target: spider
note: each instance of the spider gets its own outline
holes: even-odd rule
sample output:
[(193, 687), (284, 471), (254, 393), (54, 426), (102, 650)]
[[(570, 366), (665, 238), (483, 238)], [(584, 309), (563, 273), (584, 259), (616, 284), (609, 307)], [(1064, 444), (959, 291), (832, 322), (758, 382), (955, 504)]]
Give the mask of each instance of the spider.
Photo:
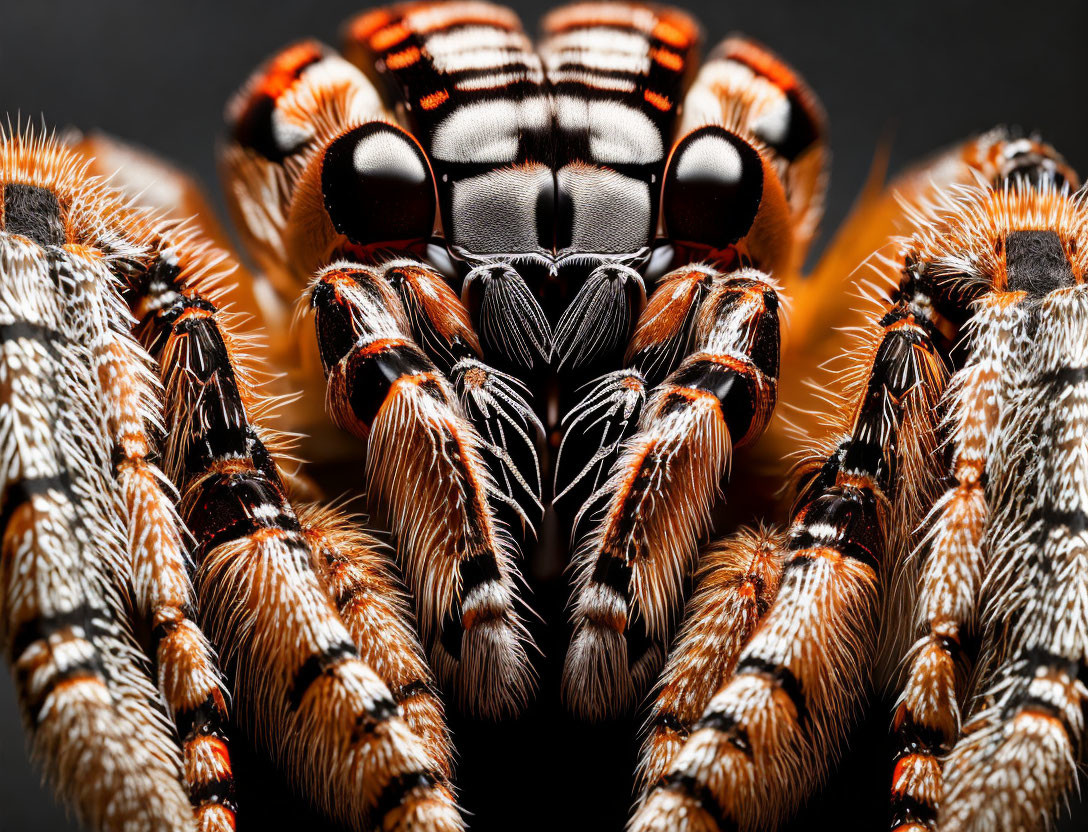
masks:
[[(415, 2), (365, 13), (345, 24), (343, 55), (312, 40), (289, 46), (260, 67), (229, 104), (221, 164), (230, 212), (258, 274), (230, 276), (229, 245), (188, 183), (171, 169), (101, 137), (54, 139), (9, 129), (1, 155), (5, 437), (2, 625), (35, 757), (90, 829), (234, 829), (231, 747), (254, 746), (323, 814), (354, 829), (461, 829), (444, 703), (483, 719), (509, 719), (554, 694), (580, 719), (615, 719), (651, 696), (632, 830), (773, 828), (816, 790), (874, 684), (902, 685), (890, 814), (897, 826), (951, 829), (1032, 827), (1069, 791), (1081, 741), (1086, 635), (1078, 554), (1076, 391), (1083, 204), (1075, 173), (1043, 142), (996, 129), (923, 166), (862, 206), (811, 277), (800, 272), (821, 212), (828, 158), (822, 107), (795, 72), (761, 45), (736, 36), (721, 43), (696, 73), (698, 26), (681, 11), (636, 3), (579, 3), (551, 12), (535, 49), (512, 11), (483, 2)], [(821, 438), (797, 469), (791, 527), (740, 528), (697, 553), (722, 513), (720, 490), (734, 466), (749, 488), (733, 516), (775, 516), (795, 437), (772, 415), (778, 402), (804, 404), (802, 381), (842, 349), (832, 327), (854, 319), (842, 295), (854, 266), (880, 248), (889, 279), (840, 376), (829, 381), (827, 424), (799, 415), (799, 432)], [(561, 561), (570, 538), (570, 642), (535, 694), (538, 635), (519, 564), (528, 557)], [(366, 490), (371, 526), (391, 532), (394, 559), (355, 516), (315, 501), (326, 478)], [(272, 379), (234, 308), (257, 321)], [(289, 431), (302, 431), (301, 451), (319, 465), (298, 469)]]

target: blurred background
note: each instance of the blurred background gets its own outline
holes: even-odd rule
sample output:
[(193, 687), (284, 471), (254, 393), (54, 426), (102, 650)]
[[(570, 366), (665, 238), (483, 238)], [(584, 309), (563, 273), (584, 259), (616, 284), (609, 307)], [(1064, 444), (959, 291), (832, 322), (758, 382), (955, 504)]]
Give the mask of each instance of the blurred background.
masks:
[[(1078, 169), (1088, 173), (1088, 116), (1082, 84), (1088, 77), (1088, 5), (1080, 1), (972, 4), (953, 0), (895, 3), (760, 0), (743, 3), (692, 0), (683, 4), (702, 21), (708, 48), (731, 31), (741, 31), (766, 43), (800, 71), (822, 100), (830, 116), (833, 166), (824, 237), (838, 225), (864, 182), (878, 144), (890, 145), (891, 171), (950, 142), (1001, 122), (1039, 131)], [(125, 0), (4, 2), (0, 34), (0, 113), (61, 127), (100, 128), (162, 155), (198, 176), (221, 210), (214, 156), (225, 100), (263, 58), (294, 39), (311, 36), (336, 44), (339, 24), (362, 7), (343, 1), (276, 3), (251, 0), (208, 0), (155, 4)], [(464, 799), (475, 829), (498, 827), (620, 830), (628, 806), (634, 722), (600, 728), (566, 725), (551, 731), (518, 734), (517, 728), (455, 724)], [(888, 714), (878, 707), (853, 742), (855, 749), (822, 798), (794, 826), (833, 823), (840, 829), (881, 829), (887, 779), (881, 751)], [(27, 762), (10, 680), (0, 678), (0, 832), (72, 830)], [(314, 828), (300, 809), (283, 807), (275, 775), (254, 767), (243, 829), (274, 826)], [(531, 31), (547, 4), (512, 1)], [(1064, 828), (1086, 828), (1088, 813), (1082, 805)]]

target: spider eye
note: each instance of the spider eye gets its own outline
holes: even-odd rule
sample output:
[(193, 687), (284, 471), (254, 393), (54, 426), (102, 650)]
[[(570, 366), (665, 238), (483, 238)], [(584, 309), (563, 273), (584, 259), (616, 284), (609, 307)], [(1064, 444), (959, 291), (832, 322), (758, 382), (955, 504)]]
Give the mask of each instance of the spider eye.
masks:
[(435, 183), (427, 157), (417, 141), (400, 128), (383, 122), (369, 122), (346, 132), (329, 145), (324, 154), (321, 175), (321, 186), (325, 208), (335, 229), (357, 245), (395, 244), (426, 239), (433, 230), (436, 205)]
[(737, 242), (750, 230), (758, 212), (763, 193), (764, 178), (762, 161), (758, 153), (748, 142), (719, 126), (707, 126), (691, 132), (678, 143), (670, 158), (664, 181), (662, 206), (668, 235), (674, 242), (691, 243), (720, 249)]

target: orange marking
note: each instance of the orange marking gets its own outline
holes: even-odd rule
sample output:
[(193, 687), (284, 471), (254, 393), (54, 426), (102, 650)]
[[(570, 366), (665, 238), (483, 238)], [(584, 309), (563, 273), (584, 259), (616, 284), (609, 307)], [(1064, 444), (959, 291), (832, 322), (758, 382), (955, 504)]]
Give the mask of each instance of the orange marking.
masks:
[(909, 315), (908, 317), (895, 321), (884, 330), (888, 332), (896, 331), (902, 329), (913, 329), (923, 333), (925, 332), (917, 324), (913, 315)]
[(708, 391), (686, 387), (676, 387), (668, 392), (672, 395), (678, 395), (686, 399), (691, 402), (695, 402), (701, 399), (711, 399), (716, 405), (718, 402), (717, 396)]
[(404, 383), (418, 386), (428, 382), (434, 380), (436, 374), (432, 372), (424, 372), (406, 376), (401, 376), (396, 383)]
[(830, 547), (815, 547), (813, 548), (801, 550), (796, 552), (793, 559), (798, 559), (802, 558), (810, 560), (817, 560), (822, 559), (834, 563), (840, 563), (843, 559), (843, 555), (837, 549)]
[(103, 680), (95, 673), (91, 671), (87, 671), (74, 674), (62, 680), (55, 685), (50, 692), (48, 696), (55, 697), (60, 692), (78, 685), (88, 683), (105, 687)]
[(667, 111), (671, 109), (672, 103), (667, 97), (647, 88), (644, 92), (644, 98), (649, 104), (662, 111)]
[(259, 86), (258, 92), (275, 101), (297, 81), (301, 69), (321, 58), (321, 52), (315, 43), (310, 41), (290, 46), (274, 58)]
[(357, 41), (362, 42), (370, 38), (375, 32), (384, 27), (392, 20), (392, 16), (386, 9), (377, 9), (363, 14), (355, 18), (349, 26), (349, 37)]
[(900, 783), (906, 776), (908, 768), (921, 758), (929, 755), (909, 754), (899, 759), (895, 766), (893, 775), (892, 792), (895, 794), (903, 794), (905, 790), (905, 786)]
[(679, 72), (684, 68), (684, 60), (680, 55), (667, 49), (655, 48), (650, 51), (650, 57), (660, 65), (672, 71)]
[(836, 485), (841, 486), (857, 488), (872, 491), (876, 491), (876, 485), (873, 479), (867, 475), (862, 473), (850, 474), (840, 472), (836, 478)]
[(1060, 728), (1063, 733), (1067, 733), (1066, 727), (1060, 718), (1051, 713), (1035, 708), (1029, 707), (1025, 707), (1014, 717), (1014, 722), (1024, 719), (1039, 719), (1052, 724)]
[(260, 543), (271, 540), (285, 539), (290, 533), (283, 529), (266, 527), (258, 529), (248, 535), (248, 540), (254, 543)]
[(213, 463), (209, 468), (209, 472), (224, 475), (228, 475), (248, 473), (252, 472), (256, 470), (251, 460), (247, 458), (245, 459), (235, 459), (219, 460)]
[[(193, 308), (188, 308), (177, 318), (177, 323), (187, 320), (194, 319), (207, 319), (213, 317), (213, 313), (205, 309)], [(174, 329), (177, 329), (176, 323)]]
[(420, 99), (419, 103), (422, 109), (427, 111), (434, 110), (449, 99), (449, 93), (444, 89), (430, 94)]
[(336, 271), (325, 276), (322, 280), (322, 282), (332, 287), (336, 292), (337, 299), (340, 301), (339, 286), (345, 284), (350, 288), (358, 288), (358, 284), (352, 276), (353, 272), (341, 271)]
[(725, 57), (746, 65), (757, 74), (766, 78), (784, 91), (799, 89), (802, 85), (793, 70), (772, 54), (749, 42), (736, 40), (730, 42)]
[[(608, 525), (600, 547), (603, 552), (608, 552), (608, 557), (615, 557), (613, 551), (616, 547), (617, 527), (625, 509), (625, 504), (631, 493), (632, 487), (642, 471), (647, 457), (656, 447), (659, 442), (655, 439), (649, 439), (638, 452), (636, 457), (628, 466), (627, 472), (620, 486), (616, 492), (608, 518)], [(629, 562), (627, 556), (627, 548), (624, 547), (624, 563)]]
[(693, 40), (693, 34), (688, 26), (683, 26), (664, 20), (659, 20), (651, 33), (652, 37), (676, 48), (688, 48)]
[(228, 749), (226, 745), (221, 739), (214, 737), (208, 737), (208, 743), (216, 760), (217, 768), (220, 773), (228, 775), (232, 773), (230, 757)]
[(755, 377), (759, 371), (751, 362), (726, 355), (705, 354), (700, 357), (727, 368), (742, 375)]
[(420, 60), (421, 56), (420, 50), (417, 47), (413, 46), (390, 55), (385, 59), (385, 63), (388, 69), (396, 71), (409, 67), (416, 63)]
[(384, 52), (405, 40), (411, 35), (411, 31), (402, 23), (395, 23), (379, 30), (370, 37), (370, 47), (375, 51), (380, 52)]
[(373, 355), (395, 347), (408, 345), (409, 343), (406, 339), (400, 338), (388, 338), (384, 339), (377, 339), (364, 347), (356, 354), (361, 357), (364, 357)]

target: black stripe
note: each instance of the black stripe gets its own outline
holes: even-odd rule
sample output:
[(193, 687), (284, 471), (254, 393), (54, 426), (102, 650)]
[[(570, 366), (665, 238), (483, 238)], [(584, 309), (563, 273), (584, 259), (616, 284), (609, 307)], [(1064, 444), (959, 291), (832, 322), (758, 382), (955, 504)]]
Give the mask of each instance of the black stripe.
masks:
[(393, 698), (384, 696), (374, 701), (370, 709), (358, 715), (353, 726), (350, 740), (353, 745), (358, 742), (366, 736), (374, 733), (382, 725), (389, 720), (400, 715), (399, 706)]
[(899, 795), (893, 794), (891, 798), (891, 815), (892, 819), (890, 828), (894, 829), (900, 826), (914, 823), (930, 828), (934, 825), (937, 819), (937, 811), (935, 807), (909, 795)]
[(7, 323), (0, 323), (0, 344), (20, 340), (31, 340), (46, 346), (54, 357), (57, 355), (55, 348), (57, 344), (68, 344), (69, 340), (63, 333), (56, 329), (45, 325), (33, 323), (23, 320), (17, 320)]
[(417, 789), (429, 790), (434, 788), (438, 782), (436, 777), (428, 771), (416, 771), (401, 774), (389, 780), (382, 789), (375, 803), (372, 816), (373, 826), (379, 829), (385, 829), (383, 821), (386, 815), (400, 807), (410, 792)]
[(210, 804), (220, 805), (234, 813), (238, 812), (233, 779), (229, 777), (216, 779), (197, 784), (193, 784), (190, 790), (190, 801), (193, 806), (200, 806)]
[(394, 699), (398, 704), (414, 697), (426, 694), (433, 694), (434, 692), (429, 684), (422, 680), (414, 680), (392, 691)]
[(153, 628), (151, 632), (148, 652), (152, 661), (153, 667), (158, 668), (158, 651), (162, 639), (175, 631), (185, 619), (196, 621), (196, 610), (191, 604), (187, 603), (180, 610), (181, 617), (169, 619), (160, 623)]
[(748, 657), (741, 660), (736, 667), (735, 675), (758, 675), (772, 680), (785, 692), (792, 702), (797, 712), (797, 722), (802, 725), (807, 719), (807, 706), (802, 686), (797, 678), (789, 668), (758, 657)]
[(626, 552), (618, 553), (609, 552), (598, 558), (590, 578), (590, 582), (596, 584), (608, 587), (618, 594), (625, 604), (629, 604), (630, 579), (633, 569), (625, 556)]
[(1028, 648), (1021, 653), (1020, 658), (1025, 661), (1029, 672), (1025, 675), (1034, 676), (1036, 670), (1042, 668), (1054, 670), (1064, 673), (1072, 678), (1076, 678), (1079, 672), (1084, 666), (1081, 662), (1041, 648)]
[[(57, 668), (34, 699), (27, 699), (25, 705), (31, 722), (36, 723), (41, 709), (50, 695), (65, 682), (82, 677), (93, 677), (104, 685), (107, 674), (96, 649), (94, 649), (92, 655), (72, 664)], [(17, 687), (23, 690), (27, 690), (30, 674), (24, 669), (16, 671)]]
[(924, 328), (919, 324), (894, 329), (887, 329), (897, 323), (915, 319), (919, 312), (906, 303), (902, 302), (881, 319), (880, 325), (886, 329), (870, 368), (869, 377), (856, 424), (843, 464), (845, 470), (869, 475), (884, 488), (892, 488), (895, 480), (895, 439), (903, 416), (904, 396), (914, 388), (928, 384), (921, 371), (921, 364), (925, 359), (918, 354), (925, 353), (940, 361), (939, 355)]
[(673, 732), (683, 737), (687, 737), (690, 733), (690, 727), (683, 722), (677, 715), (669, 711), (663, 711), (654, 716), (650, 724), (654, 727), (659, 727)]
[(369, 589), (367, 583), (363, 580), (357, 580), (351, 582), (340, 590), (336, 595), (335, 600), (338, 610), (342, 611), (357, 598), (367, 593)]
[(1076, 367), (1064, 366), (1055, 370), (1049, 372), (1043, 375), (1040, 380), (1042, 384), (1058, 387), (1067, 387), (1081, 384), (1088, 380), (1088, 367)]
[[(371, 426), (393, 385), (399, 378), (436, 371), (434, 364), (415, 347), (408, 344), (387, 347), (377, 352), (365, 353), (367, 345), (356, 347), (346, 358), (345, 377), (348, 401), (355, 416), (367, 429)], [(330, 317), (327, 310), (323, 310), (317, 317), (318, 336), (322, 344), (322, 358), (326, 361), (325, 339), (321, 336), (328, 331)], [(326, 363), (327, 371), (335, 367), (335, 362)], [(331, 307), (339, 312), (342, 307)]]
[(61, 214), (61, 209), (57, 194), (48, 188), (20, 183), (8, 183), (3, 186), (3, 230), (9, 234), (16, 234), (29, 238), (42, 247), (61, 246), (66, 242), (65, 226)]
[[(244, 538), (261, 529), (278, 529), (294, 533), (301, 532), (301, 527), (277, 485), (273, 483), (260, 471), (254, 469), (225, 475), (212, 476), (200, 483), (186, 513), (185, 522), (199, 544), (196, 556), (198, 563), (205, 554), (223, 543)], [(272, 509), (266, 516), (258, 516), (256, 509), (262, 507)]]
[(8, 483), (2, 495), (2, 509), (0, 509), (0, 534), (6, 530), (13, 514), (20, 506), (36, 496), (45, 496), (51, 491), (57, 491), (63, 494), (69, 502), (72, 502), (72, 489), (70, 475), (64, 470), (59, 475), (19, 479)]
[(752, 748), (746, 728), (736, 720), (734, 715), (716, 711), (705, 714), (696, 724), (695, 730), (700, 730), (704, 728), (708, 728), (727, 736), (731, 744), (750, 758), (753, 753)]
[(461, 581), (461, 599), (466, 598), (472, 590), (486, 583), (499, 582), (501, 578), (498, 564), (494, 552), (487, 550), (463, 559), (458, 563), (458, 569)]
[(175, 720), (179, 736), (186, 742), (200, 736), (211, 736), (226, 741), (226, 736), (223, 724), (223, 716), (216, 698), (210, 694), (203, 702), (194, 708), (178, 710)]
[(1041, 697), (1025, 694), (1014, 699), (1009, 709), (1011, 717), (1028, 711), (1041, 713), (1062, 725), (1063, 729), (1071, 741), (1077, 736), (1062, 709), (1048, 700)]
[(190, 317), (178, 320), (185, 311), (193, 309), (214, 313), (215, 307), (202, 298), (181, 298), (162, 318), (171, 327), (174, 338), (184, 339), (187, 349), (184, 354), (188, 360), (184, 368), (186, 385), (192, 389), (188, 396), (193, 409), (190, 425), (192, 432), (188, 445), (185, 463), (189, 474), (202, 473), (216, 459), (248, 456), (248, 421), (226, 343), (216, 321), (211, 317)]
[(347, 641), (342, 641), (325, 647), (319, 652), (314, 653), (302, 663), (295, 673), (288, 696), (291, 707), (296, 710), (300, 705), (303, 697), (308, 689), (325, 673), (335, 666), (348, 659), (358, 658), (358, 653), (354, 643)]
[(894, 733), (895, 739), (900, 752), (897, 757), (916, 754), (939, 757), (948, 753), (956, 737), (947, 736), (938, 729), (918, 724), (914, 721), (913, 716), (908, 709), (905, 714), (900, 726)]
[[(849, 486), (834, 486), (827, 492), (818, 496), (803, 510), (792, 532), (786, 549), (794, 553), (816, 548), (832, 548), (844, 556), (858, 561), (878, 572), (883, 545), (875, 498), (871, 490)], [(793, 558), (786, 564), (786, 570), (809, 567), (808, 558)], [(817, 534), (813, 530), (817, 525), (831, 528), (831, 534)]]
[[(748, 432), (756, 412), (761, 389), (756, 380), (757, 370), (753, 364), (742, 368), (728, 367), (709, 358), (699, 358), (684, 364), (666, 380), (668, 384), (709, 393), (717, 397), (723, 420), (727, 426), (734, 442), (739, 442)], [(678, 390), (666, 394), (662, 401), (660, 413), (663, 417), (676, 410), (691, 406), (691, 401)]]
[(716, 797), (707, 786), (701, 783), (692, 775), (675, 772), (667, 775), (660, 788), (687, 796), (699, 804), (702, 809), (712, 820), (721, 832), (731, 832), (737, 829), (737, 825), (729, 820)]
[(13, 664), (35, 642), (44, 641), (64, 630), (71, 628), (80, 628), (83, 632), (82, 639), (90, 642), (99, 631), (94, 622), (96, 618), (107, 618), (112, 614), (105, 609), (90, 606), (86, 601), (69, 610), (53, 615), (40, 615), (20, 623), (12, 635), (10, 646), (10, 658)]

